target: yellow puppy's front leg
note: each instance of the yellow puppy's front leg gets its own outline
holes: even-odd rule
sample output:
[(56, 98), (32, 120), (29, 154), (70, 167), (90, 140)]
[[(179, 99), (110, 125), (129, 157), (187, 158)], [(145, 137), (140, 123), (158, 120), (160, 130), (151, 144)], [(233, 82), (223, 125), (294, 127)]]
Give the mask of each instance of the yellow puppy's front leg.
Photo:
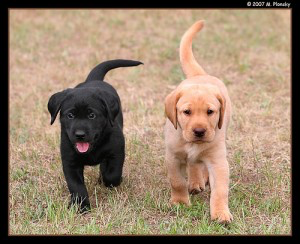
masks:
[(170, 202), (172, 205), (176, 204), (181, 203), (185, 204), (189, 206), (190, 204), (187, 183), (183, 175), (182, 176), (181, 167), (183, 166), (180, 161), (180, 160), (174, 157), (170, 156), (167, 155), (166, 159), (166, 163), (167, 167), (169, 181), (171, 185), (171, 197)]
[(205, 164), (201, 162), (188, 162), (187, 169), (188, 167), (187, 173), (188, 171), (188, 189), (190, 194), (197, 194), (204, 190), (205, 190), (205, 186), (207, 181), (208, 181), (208, 172)]
[(229, 182), (229, 168), (228, 163), (226, 157), (225, 158), (221, 158), (210, 160), (207, 164), (208, 169), (209, 173), (209, 179), (211, 190), (210, 203), (210, 207), (211, 219), (223, 223), (230, 223), (233, 218), (229, 210), (228, 204)]

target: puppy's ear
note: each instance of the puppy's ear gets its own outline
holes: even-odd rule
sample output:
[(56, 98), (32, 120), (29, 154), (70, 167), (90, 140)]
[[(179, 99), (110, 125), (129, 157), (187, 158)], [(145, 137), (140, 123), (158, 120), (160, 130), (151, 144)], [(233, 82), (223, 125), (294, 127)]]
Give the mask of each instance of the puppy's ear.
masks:
[(70, 89), (66, 89), (66, 90), (53, 94), (50, 98), (48, 102), (48, 110), (51, 115), (51, 120), (50, 124), (52, 125), (54, 122), (58, 113), (59, 112), (63, 101), (65, 100), (66, 96)]
[(226, 101), (223, 95), (221, 94), (217, 94), (216, 96), (220, 103), (220, 113), (219, 117), (218, 128), (221, 129), (223, 124), (224, 119), (224, 115), (226, 106)]
[(103, 96), (101, 96), (101, 100), (103, 103), (106, 109), (108, 116), (109, 121), (112, 127), (114, 126), (114, 121), (120, 110), (120, 105), (119, 100), (116, 96), (112, 94), (108, 94), (105, 92), (103, 92)]
[(179, 99), (181, 95), (181, 94), (177, 89), (173, 91), (166, 97), (165, 102), (165, 113), (168, 118), (172, 123), (173, 124), (175, 129), (177, 130), (177, 110), (176, 106)]

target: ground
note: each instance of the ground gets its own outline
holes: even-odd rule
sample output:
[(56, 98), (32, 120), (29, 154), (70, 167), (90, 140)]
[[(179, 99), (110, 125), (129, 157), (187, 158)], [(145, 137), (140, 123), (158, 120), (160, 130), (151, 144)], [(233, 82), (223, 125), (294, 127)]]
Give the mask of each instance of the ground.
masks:
[[(290, 41), (290, 10), (273, 10), (187, 9), (120, 9), (68, 10), (14, 9), (9, 11), (9, 69), (9, 234), (212, 234), (291, 234), (291, 213), (290, 110), (291, 95), (290, 90)], [(205, 27), (194, 39), (193, 48), (196, 59), (208, 73), (221, 79), (226, 84), (232, 101), (233, 114), (227, 137), (228, 160), (230, 165), (230, 188), (229, 205), (235, 221), (226, 226), (210, 221), (209, 208), (209, 188), (199, 195), (192, 196), (192, 207), (169, 207), (170, 189), (164, 163), (164, 151), (163, 128), (166, 118), (164, 112), (164, 99), (184, 78), (180, 65), (178, 51), (180, 39), (186, 29), (199, 19), (205, 19)], [(120, 187), (110, 190), (97, 183), (99, 167), (86, 167), (85, 178), (92, 206), (92, 212), (84, 215), (77, 214), (74, 209), (67, 210), (69, 194), (62, 170), (59, 148), (60, 140), (60, 126), (58, 120), (50, 127), (50, 115), (47, 110), (48, 99), (54, 93), (76, 85), (84, 80), (91, 69), (102, 61), (119, 58), (143, 61), (143, 66), (116, 69), (108, 73), (105, 79), (117, 89), (122, 101), (124, 117), (124, 132), (126, 139), (126, 159), (124, 167), (124, 180)]]

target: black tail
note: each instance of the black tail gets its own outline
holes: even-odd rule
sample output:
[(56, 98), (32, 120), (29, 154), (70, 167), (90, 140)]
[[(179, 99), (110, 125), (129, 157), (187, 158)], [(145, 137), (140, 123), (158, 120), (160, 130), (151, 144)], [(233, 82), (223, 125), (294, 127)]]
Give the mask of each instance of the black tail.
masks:
[(106, 74), (109, 70), (121, 67), (125, 67), (136, 66), (144, 63), (142, 63), (142, 62), (130, 60), (117, 59), (115, 60), (110, 60), (99, 64), (94, 68), (92, 70), (89, 74), (86, 80), (86, 82), (93, 80), (103, 80)]

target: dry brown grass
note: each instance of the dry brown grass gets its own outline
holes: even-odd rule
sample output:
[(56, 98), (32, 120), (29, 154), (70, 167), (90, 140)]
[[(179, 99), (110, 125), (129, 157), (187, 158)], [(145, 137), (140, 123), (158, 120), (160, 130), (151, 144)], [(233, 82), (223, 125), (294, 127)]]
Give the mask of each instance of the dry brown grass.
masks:
[[(9, 87), (10, 131), (10, 160), (9, 164), (10, 182), (10, 234), (190, 234), (289, 234), (291, 229), (290, 220), (290, 10), (203, 10), (199, 9), (165, 10), (99, 10), (10, 10), (10, 83)], [(178, 207), (171, 208), (167, 205), (170, 195), (164, 164), (163, 126), (165, 122), (163, 101), (165, 97), (184, 77), (180, 68), (178, 50), (180, 38), (186, 29), (197, 19), (206, 19), (206, 26), (194, 41), (194, 52), (197, 59), (207, 72), (220, 78), (227, 84), (233, 105), (233, 118), (230, 126), (227, 144), (231, 173), (230, 207), (235, 219), (228, 228), (209, 221), (209, 191), (192, 198), (192, 208)], [(93, 67), (101, 61), (116, 58), (133, 59), (143, 61), (145, 66), (119, 69), (109, 72), (105, 79), (116, 88), (121, 98), (125, 122), (124, 131), (126, 138), (126, 158), (124, 170), (124, 182), (117, 189), (109, 190), (97, 184), (98, 168), (86, 168), (85, 177), (93, 209), (92, 213), (82, 216), (67, 210), (68, 192), (62, 171), (59, 153), (59, 122), (50, 127), (50, 118), (46, 105), (51, 94), (82, 82)]]

